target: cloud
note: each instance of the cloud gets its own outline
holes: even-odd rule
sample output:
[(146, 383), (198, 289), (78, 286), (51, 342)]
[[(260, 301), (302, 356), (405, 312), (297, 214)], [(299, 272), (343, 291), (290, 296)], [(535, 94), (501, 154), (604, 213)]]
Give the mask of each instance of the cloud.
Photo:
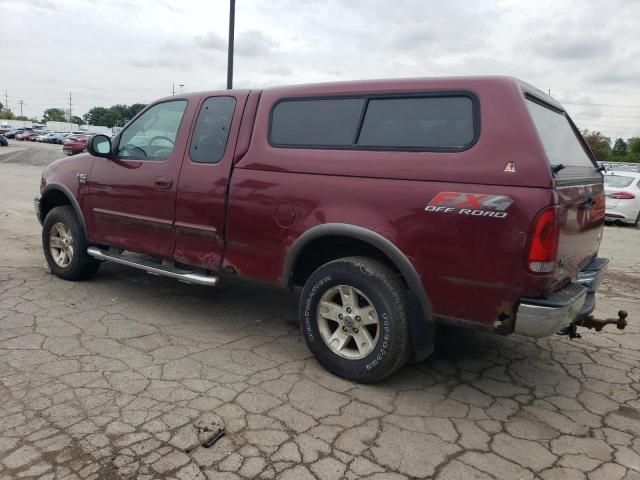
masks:
[(227, 51), (227, 40), (224, 39), (219, 35), (215, 32), (211, 31), (203, 35), (196, 36), (195, 41), (197, 45), (204, 49), (210, 50), (221, 51)]
[[(616, 105), (640, 105), (640, 72), (635, 66), (640, 53), (636, 18), (640, 17), (640, 2), (627, 0), (592, 1), (570, 0), (538, 0), (534, 3), (517, 0), (457, 0), (453, 1), (421, 0), (245, 0), (237, 2), (234, 76), (237, 87), (258, 88), (283, 83), (301, 83), (372, 78), (496, 74), (513, 75), (564, 99), (589, 98), (587, 103), (604, 104), (601, 114), (587, 106), (569, 105), (584, 128), (598, 128), (611, 137), (629, 134), (629, 129), (607, 131), (599, 125), (614, 125), (615, 115), (629, 115), (629, 110)], [(224, 87), (226, 79), (228, 3), (208, 0), (78, 0), (0, 0), (5, 17), (0, 30), (0, 43), (3, 47), (0, 91), (8, 90), (10, 106), (15, 109), (19, 100), (24, 100), (27, 115), (42, 115), (44, 108), (64, 103), (69, 91), (73, 91), (75, 108), (81, 113), (96, 105), (148, 102), (171, 93), (171, 83), (183, 83), (186, 92)], [(638, 124), (626, 121), (626, 127)]]
[(587, 33), (580, 36), (552, 35), (548, 34), (534, 42), (534, 50), (539, 54), (554, 60), (592, 60), (610, 54), (614, 48), (609, 40)]
[(239, 34), (235, 40), (235, 51), (240, 55), (248, 57), (256, 57), (269, 55), (277, 50), (281, 43), (259, 30), (248, 30)]
[(187, 70), (192, 68), (193, 64), (190, 59), (177, 57), (170, 57), (165, 55), (163, 56), (158, 56), (150, 58), (131, 59), (126, 62), (133, 67), (145, 69), (151, 69), (162, 68), (176, 70)]
[(283, 76), (289, 76), (293, 74), (293, 70), (289, 67), (282, 65), (275, 65), (269, 67), (264, 70), (264, 73), (268, 75)]
[[(52, 11), (57, 11), (58, 7), (54, 0), (29, 0), (29, 6), (33, 8)], [(14, 4), (15, 5), (21, 5), (25, 3), (21, 0), (0, 0), (0, 5), (5, 5), (5, 6)]]

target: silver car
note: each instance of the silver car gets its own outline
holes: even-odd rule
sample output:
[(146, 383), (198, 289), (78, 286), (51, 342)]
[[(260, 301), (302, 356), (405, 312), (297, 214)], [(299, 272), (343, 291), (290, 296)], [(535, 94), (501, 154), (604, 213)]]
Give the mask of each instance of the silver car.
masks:
[(630, 224), (640, 228), (640, 173), (621, 171), (608, 171), (604, 176), (604, 183), (606, 199), (605, 212), (605, 217), (606, 221), (619, 223)]

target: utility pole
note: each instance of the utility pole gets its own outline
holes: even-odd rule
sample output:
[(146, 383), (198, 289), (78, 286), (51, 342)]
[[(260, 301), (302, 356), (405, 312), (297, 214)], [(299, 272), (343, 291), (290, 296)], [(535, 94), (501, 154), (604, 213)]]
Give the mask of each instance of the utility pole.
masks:
[(180, 93), (182, 96), (184, 84), (179, 84), (180, 89)]
[(229, 28), (228, 53), (227, 78), (227, 89), (232, 89), (233, 81), (233, 65), (234, 43), (235, 14), (235, 0), (230, 0)]
[[(19, 101), (20, 107), (20, 116), (23, 117), (23, 105), (24, 105), (23, 99)], [(24, 117), (23, 120), (23, 127), (25, 124)]]
[(175, 96), (175, 83), (172, 83), (172, 96)]
[(72, 114), (72, 95), (70, 91), (69, 94), (69, 123), (73, 123), (71, 122)]
[(7, 111), (9, 109), (8, 102), (8, 93), (6, 88), (5, 90), (5, 103), (4, 107)]

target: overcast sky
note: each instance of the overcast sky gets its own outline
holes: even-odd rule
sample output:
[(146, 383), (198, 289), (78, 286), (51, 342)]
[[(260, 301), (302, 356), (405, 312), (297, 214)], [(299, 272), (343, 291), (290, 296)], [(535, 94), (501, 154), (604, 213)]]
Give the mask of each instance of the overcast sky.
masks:
[[(640, 1), (636, 0), (498, 0), (237, 0), (235, 76), (234, 86), (248, 88), (295, 83), (370, 78), (492, 74), (514, 75), (551, 94), (564, 103), (579, 127), (599, 130), (611, 137), (640, 135)], [(7, 90), (10, 108), (19, 114), (19, 101), (23, 99), (25, 115), (40, 117), (46, 107), (68, 108), (68, 97), (71, 90), (74, 114), (84, 114), (91, 106), (148, 102), (171, 93), (172, 83), (184, 85), (185, 91), (224, 88), (226, 79), (228, 0), (0, 0), (0, 102)]]

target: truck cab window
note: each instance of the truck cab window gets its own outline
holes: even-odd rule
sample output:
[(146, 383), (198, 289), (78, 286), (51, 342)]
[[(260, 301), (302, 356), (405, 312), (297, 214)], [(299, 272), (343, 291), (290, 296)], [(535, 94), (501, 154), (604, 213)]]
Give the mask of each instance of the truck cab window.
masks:
[(190, 150), (190, 157), (193, 162), (202, 163), (218, 163), (222, 158), (224, 154), (235, 107), (236, 102), (234, 97), (228, 97), (211, 97), (205, 100), (200, 110), (192, 138)]
[(188, 102), (184, 100), (178, 100), (157, 104), (150, 108), (128, 126), (121, 134), (117, 153), (118, 157), (124, 158), (131, 157), (152, 160), (161, 160), (171, 155), (183, 115)]

